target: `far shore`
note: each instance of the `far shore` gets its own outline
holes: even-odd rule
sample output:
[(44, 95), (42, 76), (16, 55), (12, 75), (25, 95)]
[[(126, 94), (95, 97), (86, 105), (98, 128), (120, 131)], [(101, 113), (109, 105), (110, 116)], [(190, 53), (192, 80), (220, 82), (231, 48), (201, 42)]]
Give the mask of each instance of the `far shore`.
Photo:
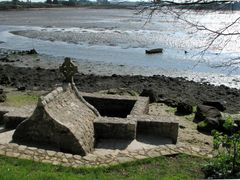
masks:
[(49, 9), (53, 10), (59, 8), (80, 8), (99, 9), (135, 9), (138, 5), (139, 4), (125, 5), (124, 3), (112, 4), (99, 4), (91, 2), (83, 4), (74, 4), (76, 5), (70, 4), (50, 4), (39, 2), (26, 3), (22, 2), (16, 5), (13, 5), (11, 2), (7, 3), (1, 3), (0, 1), (0, 11), (11, 11), (30, 10), (34, 10)]

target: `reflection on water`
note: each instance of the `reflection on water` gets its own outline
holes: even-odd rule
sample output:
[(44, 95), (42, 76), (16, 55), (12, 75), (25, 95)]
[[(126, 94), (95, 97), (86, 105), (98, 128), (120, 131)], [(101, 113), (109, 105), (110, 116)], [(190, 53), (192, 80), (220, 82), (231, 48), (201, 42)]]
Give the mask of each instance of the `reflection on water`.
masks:
[[(159, 74), (159, 72), (186, 71), (190, 71), (206, 73), (224, 73), (223, 69), (211, 68), (207, 62), (207, 59), (211, 59), (212, 62), (217, 61), (223, 60), (232, 56), (237, 54), (233, 54), (223, 53), (219, 55), (211, 52), (206, 53), (204, 57), (206, 61), (202, 61), (199, 57), (194, 55), (198, 52), (195, 50), (191, 50), (186, 53), (183, 49), (179, 49), (168, 47), (164, 48), (163, 54), (147, 55), (145, 53), (145, 48), (135, 47), (137, 48), (124, 48), (120, 46), (108, 46), (103, 44), (91, 45), (85, 42), (81, 43), (71, 43), (60, 41), (54, 41), (34, 39), (21, 36), (14, 35), (8, 32), (9, 31), (25, 29), (38, 29), (40, 28), (20, 27), (12, 27), (0, 26), (0, 34), (2, 38), (5, 43), (0, 44), (0, 48), (15, 49), (19, 50), (35, 48), (39, 53), (56, 56), (67, 56), (81, 60), (86, 60), (91, 62), (104, 63), (111, 63), (117, 65), (132, 66), (144, 68), (151, 68), (150, 72), (146, 74), (142, 74), (141, 71), (137, 72), (131, 72), (134, 74), (151, 75), (155, 74)], [(239, 75), (239, 71), (235, 71), (234, 73)], [(126, 38), (125, 42), (131, 44)], [(6, 31), (4, 30), (9, 29)], [(160, 45), (156, 46), (159, 47)]]
[[(47, 27), (18, 26), (0, 25), (0, 33), (1, 41), (0, 48), (13, 49), (21, 50), (34, 48), (40, 53), (59, 57), (66, 56), (76, 58), (79, 63), (87, 62), (103, 69), (102, 74), (135, 74), (148, 75), (161, 74), (173, 76), (177, 76), (190, 77), (198, 81), (205, 79), (217, 84), (216, 81), (226, 84), (233, 79), (239, 79), (240, 70), (233, 71), (232, 76), (225, 76), (229, 73), (229, 69), (221, 69), (211, 68), (210, 65), (221, 62), (240, 56), (240, 43), (236, 44), (236, 38), (231, 42), (228, 45), (220, 54), (215, 45), (207, 51), (203, 57), (197, 54), (201, 51), (201, 47), (207, 42), (204, 37), (208, 34), (204, 32), (189, 34), (193, 29), (188, 29), (182, 24), (167, 16), (163, 20), (161, 15), (154, 16), (151, 22), (143, 27), (144, 19), (132, 15), (130, 10), (125, 16), (117, 16), (120, 10), (116, 12), (112, 11), (113, 15), (109, 16), (109, 11), (105, 10), (100, 16), (106, 15), (104, 20), (98, 17), (97, 10), (93, 10), (95, 14), (90, 14), (89, 19), (80, 19), (83, 21), (74, 21), (78, 27), (73, 28), (70, 21), (65, 22), (66, 27)], [(234, 14), (215, 13), (201, 14), (189, 16), (192, 20), (199, 21), (206, 24), (210, 28), (218, 28), (230, 22), (240, 15), (238, 12)], [(164, 49), (164, 54), (146, 55), (145, 50), (149, 48), (158, 48), (160, 47)], [(75, 12), (75, 14), (65, 14), (67, 20), (72, 18), (80, 12)], [(11, 31), (21, 31), (16, 35), (9, 33)], [(236, 87), (238, 80), (230, 85)], [(42, 25), (44, 26), (46, 19), (42, 19)], [(58, 16), (56, 22), (60, 22)], [(41, 19), (37, 22), (41, 24)]]

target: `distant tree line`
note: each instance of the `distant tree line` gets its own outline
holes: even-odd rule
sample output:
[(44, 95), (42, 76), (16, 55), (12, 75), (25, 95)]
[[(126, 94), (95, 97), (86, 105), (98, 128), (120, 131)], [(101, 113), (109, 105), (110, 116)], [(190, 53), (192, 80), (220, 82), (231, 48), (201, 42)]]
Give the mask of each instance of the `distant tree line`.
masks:
[(60, 4), (68, 6), (74, 6), (78, 4), (86, 3), (90, 3), (90, 1), (88, 0), (69, 0), (65, 1), (61, 0), (46, 0), (46, 2), (44, 3), (51, 4)]
[[(68, 6), (74, 6), (78, 4), (85, 4), (83, 3), (88, 4), (86, 3), (90, 4), (92, 3), (88, 0), (46, 0), (45, 3), (48, 4), (58, 4)], [(12, 5), (16, 6), (24, 3), (25, 2), (21, 2), (18, 0), (13, 0), (11, 1)], [(29, 3), (29, 1), (26, 2)]]

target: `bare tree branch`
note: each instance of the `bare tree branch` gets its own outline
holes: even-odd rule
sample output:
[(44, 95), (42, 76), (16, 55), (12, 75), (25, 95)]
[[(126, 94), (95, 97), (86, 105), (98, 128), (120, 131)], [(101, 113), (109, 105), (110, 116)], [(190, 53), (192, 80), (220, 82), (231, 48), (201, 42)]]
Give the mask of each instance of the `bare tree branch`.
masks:
[[(143, 4), (143, 8), (137, 13), (141, 13), (148, 12), (148, 17), (146, 23), (149, 22), (155, 12), (158, 11), (170, 14), (174, 17), (181, 21), (185, 23), (190, 27), (195, 28), (195, 33), (199, 31), (205, 32), (207, 41), (206, 44), (199, 48), (203, 49), (199, 53), (202, 58), (207, 51), (214, 46), (217, 47), (221, 54), (224, 48), (226, 48), (228, 44), (232, 42), (234, 38), (240, 37), (240, 16), (232, 20), (230, 23), (226, 24), (222, 27), (216, 28), (218, 27), (208, 27), (202, 23), (195, 22), (191, 19), (185, 18), (188, 17), (188, 13), (197, 12), (195, 6), (199, 7), (201, 13), (208, 10), (215, 11), (220, 9), (224, 10), (227, 6), (229, 8), (235, 1), (224, 1), (226, 0), (218, 1), (214, 1), (198, 0), (187, 2), (177, 2), (169, 1), (155, 0), (151, 3)], [(231, 69), (236, 69), (236, 65), (240, 65), (240, 57), (236, 58), (233, 58), (226, 62), (221, 64), (216, 65), (213, 67), (234, 67)], [(212, 7), (205, 10), (204, 7)], [(204, 11), (201, 10), (204, 9)], [(221, 9), (220, 7), (221, 4)]]

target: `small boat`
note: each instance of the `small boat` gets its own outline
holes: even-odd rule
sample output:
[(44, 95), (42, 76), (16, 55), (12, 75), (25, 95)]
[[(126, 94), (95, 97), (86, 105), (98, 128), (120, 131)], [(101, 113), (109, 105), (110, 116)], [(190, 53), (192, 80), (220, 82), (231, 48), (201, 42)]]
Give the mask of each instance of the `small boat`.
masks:
[(148, 54), (162, 53), (163, 53), (163, 49), (161, 48), (156, 48), (158, 49), (154, 49), (146, 50), (145, 53)]

